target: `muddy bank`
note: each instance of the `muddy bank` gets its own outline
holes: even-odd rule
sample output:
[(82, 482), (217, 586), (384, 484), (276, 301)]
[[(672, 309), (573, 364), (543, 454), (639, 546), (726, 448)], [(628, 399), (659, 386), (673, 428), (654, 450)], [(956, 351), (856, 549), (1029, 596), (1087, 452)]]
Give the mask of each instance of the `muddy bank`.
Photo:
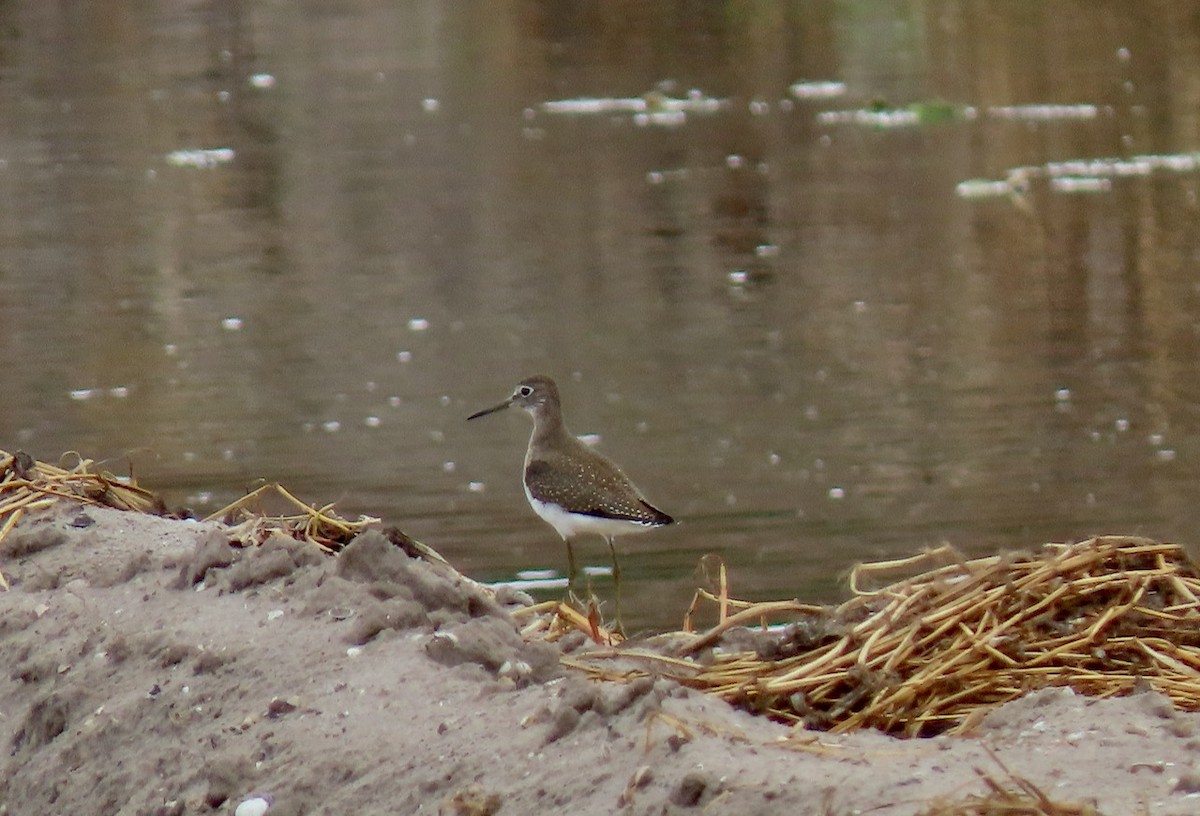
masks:
[(1176, 711), (1157, 693), (1097, 701), (1057, 689), (1032, 694), (989, 715), (973, 737), (902, 740), (868, 731), (845, 735), (789, 730), (663, 680), (598, 685), (559, 666), (557, 645), (522, 640), (504, 602), (448, 568), (410, 558), (377, 533), (367, 533), (334, 558), (279, 536), (256, 548), (231, 547), (223, 527), (64, 503), (24, 518), (0, 549), (0, 567), (12, 588), (0, 594), (0, 740), (0, 813), (226, 814), (250, 798), (263, 797), (272, 815), (318, 813), (845, 813), (915, 814), (986, 789), (977, 769), (1003, 781), (1003, 765), (1060, 801), (1094, 801), (1102, 813), (1186, 814), (1200, 808), (1200, 717)]

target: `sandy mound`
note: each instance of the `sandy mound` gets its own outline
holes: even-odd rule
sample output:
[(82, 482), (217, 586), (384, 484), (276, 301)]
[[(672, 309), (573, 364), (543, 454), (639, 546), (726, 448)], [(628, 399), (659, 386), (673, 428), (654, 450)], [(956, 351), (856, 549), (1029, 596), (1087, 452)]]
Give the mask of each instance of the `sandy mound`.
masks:
[(988, 790), (979, 770), (1003, 784), (1022, 776), (1058, 803), (1093, 801), (1102, 814), (1185, 814), (1200, 811), (1198, 715), (1179, 713), (1157, 693), (1097, 701), (1056, 689), (1030, 695), (990, 714), (972, 738), (902, 740), (869, 731), (837, 736), (782, 727), (661, 679), (597, 684), (559, 666), (557, 646), (523, 640), (502, 602), (451, 569), (410, 558), (377, 533), (366, 533), (333, 558), (280, 536), (249, 550), (232, 547), (223, 527), (63, 503), (24, 518), (0, 548), (0, 569), (13, 587), (0, 595), (0, 729), (5, 750), (0, 761), (0, 814), (196, 814), (250, 812), (262, 796), (272, 816), (308, 813), (587, 814), (738, 813), (932, 813), (932, 803), (954, 803)]

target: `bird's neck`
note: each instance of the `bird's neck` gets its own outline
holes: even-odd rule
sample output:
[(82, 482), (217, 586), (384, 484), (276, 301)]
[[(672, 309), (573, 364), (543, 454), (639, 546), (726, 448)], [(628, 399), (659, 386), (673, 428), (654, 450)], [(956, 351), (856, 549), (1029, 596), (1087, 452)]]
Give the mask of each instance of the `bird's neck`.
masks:
[(534, 425), (530, 440), (529, 450), (548, 446), (555, 447), (564, 439), (573, 439), (560, 414), (554, 413), (540, 412), (534, 415)]

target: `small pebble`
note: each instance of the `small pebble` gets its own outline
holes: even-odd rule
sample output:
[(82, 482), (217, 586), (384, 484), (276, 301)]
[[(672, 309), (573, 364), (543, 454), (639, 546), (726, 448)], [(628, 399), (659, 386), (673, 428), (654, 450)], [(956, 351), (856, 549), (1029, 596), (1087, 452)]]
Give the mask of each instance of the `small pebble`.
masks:
[(1189, 794), (1200, 793), (1200, 772), (1195, 769), (1189, 769), (1181, 774), (1173, 789), (1176, 792), (1187, 793)]
[(235, 816), (263, 816), (269, 810), (271, 803), (269, 797), (259, 796), (253, 796), (242, 801), (235, 810)]

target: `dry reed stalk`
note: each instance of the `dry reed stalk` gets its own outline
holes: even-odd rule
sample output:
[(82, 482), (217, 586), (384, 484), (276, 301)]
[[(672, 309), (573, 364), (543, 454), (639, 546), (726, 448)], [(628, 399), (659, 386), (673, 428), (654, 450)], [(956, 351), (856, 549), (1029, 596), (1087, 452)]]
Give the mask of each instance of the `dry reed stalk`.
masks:
[(64, 454), (64, 458), (72, 455), (76, 457), (75, 465), (69, 469), (34, 460), (22, 452), (11, 454), (0, 450), (0, 494), (4, 497), (0, 512), (7, 513), (45, 497), (67, 498), (86, 503), (99, 504), (125, 510), (158, 513), (164, 509), (161, 499), (154, 493), (138, 486), (132, 478), (123, 479), (100, 469), (95, 462), (72, 453)]
[[(8, 453), (0, 450), (0, 545), (26, 512), (43, 508), (59, 500), (70, 500), (88, 504), (98, 504), (120, 509), (161, 514), (164, 508), (161, 499), (154, 493), (138, 486), (132, 478), (123, 479), (101, 469), (92, 461), (75, 454), (64, 454), (64, 458), (75, 455), (74, 467), (66, 468), (37, 461), (24, 452)], [(9, 583), (0, 571), (0, 590), (9, 590)]]
[[(247, 543), (260, 544), (272, 535), (278, 533), (309, 543), (328, 553), (336, 552), (371, 525), (379, 523), (380, 519), (367, 516), (351, 521), (342, 518), (333, 511), (333, 503), (318, 508), (304, 503), (280, 484), (265, 484), (205, 518), (204, 521), (221, 521), (233, 528), (231, 536)], [(445, 563), (443, 558), (433, 550), (410, 538), (404, 542), (431, 560)], [(286, 508), (298, 512), (271, 514), (265, 508), (264, 499), (281, 498)]]
[(571, 632), (582, 632), (597, 644), (613, 646), (622, 642), (623, 638), (619, 633), (604, 626), (599, 619), (598, 609), (590, 601), (586, 610), (581, 610), (565, 601), (548, 601), (526, 607), (518, 608), (510, 613), (526, 638), (536, 637), (553, 643)]
[[(1048, 544), (1037, 553), (966, 560), (945, 547), (918, 556), (855, 568), (849, 578), (854, 597), (833, 610), (792, 602), (747, 604), (723, 599), (727, 593), (698, 593), (688, 620), (704, 601), (721, 605), (720, 622), (704, 633), (687, 635), (677, 654), (686, 657), (704, 654), (681, 669), (635, 650), (620, 650), (649, 673), (660, 673), (786, 722), (805, 722), (839, 732), (869, 726), (909, 736), (961, 731), (978, 723), (986, 711), (1036, 688), (1066, 685), (1093, 696), (1114, 696), (1149, 683), (1185, 709), (1200, 710), (1200, 572), (1177, 545), (1125, 537), (1101, 537), (1074, 544)], [(823, 614), (837, 626), (800, 653), (781, 659), (766, 653), (721, 650), (722, 638), (739, 625), (794, 616)], [(930, 571), (872, 590), (863, 589), (868, 578), (934, 562)], [(586, 668), (599, 658), (585, 655), (574, 662)]]
[[(0, 545), (25, 513), (63, 500), (159, 515), (167, 511), (159, 495), (137, 485), (132, 476), (123, 479), (103, 470), (93, 461), (72, 453), (64, 454), (63, 460), (74, 457), (73, 466), (65, 467), (36, 461), (23, 452), (11, 454), (0, 450)], [(235, 536), (244, 542), (258, 544), (276, 532), (309, 542), (327, 552), (335, 551), (368, 526), (380, 520), (364, 516), (356, 521), (344, 520), (333, 511), (333, 504), (317, 508), (304, 504), (280, 485), (266, 485), (231, 504), (209, 518), (220, 518), (235, 526)], [(298, 513), (270, 517), (261, 508), (262, 501), (268, 494), (280, 497)], [(445, 562), (437, 553), (418, 542), (407, 540), (406, 544), (430, 560)], [(0, 572), (0, 591), (9, 589), (8, 580)]]
[(981, 794), (972, 794), (955, 803), (934, 803), (927, 809), (921, 811), (917, 816), (1101, 816), (1095, 806), (1088, 802), (1064, 802), (1052, 800), (1041, 788), (1028, 779), (1015, 775), (999, 758), (989, 747), (988, 754), (1004, 773), (1005, 779), (1001, 780), (976, 767), (975, 772), (984, 785), (985, 792)]

